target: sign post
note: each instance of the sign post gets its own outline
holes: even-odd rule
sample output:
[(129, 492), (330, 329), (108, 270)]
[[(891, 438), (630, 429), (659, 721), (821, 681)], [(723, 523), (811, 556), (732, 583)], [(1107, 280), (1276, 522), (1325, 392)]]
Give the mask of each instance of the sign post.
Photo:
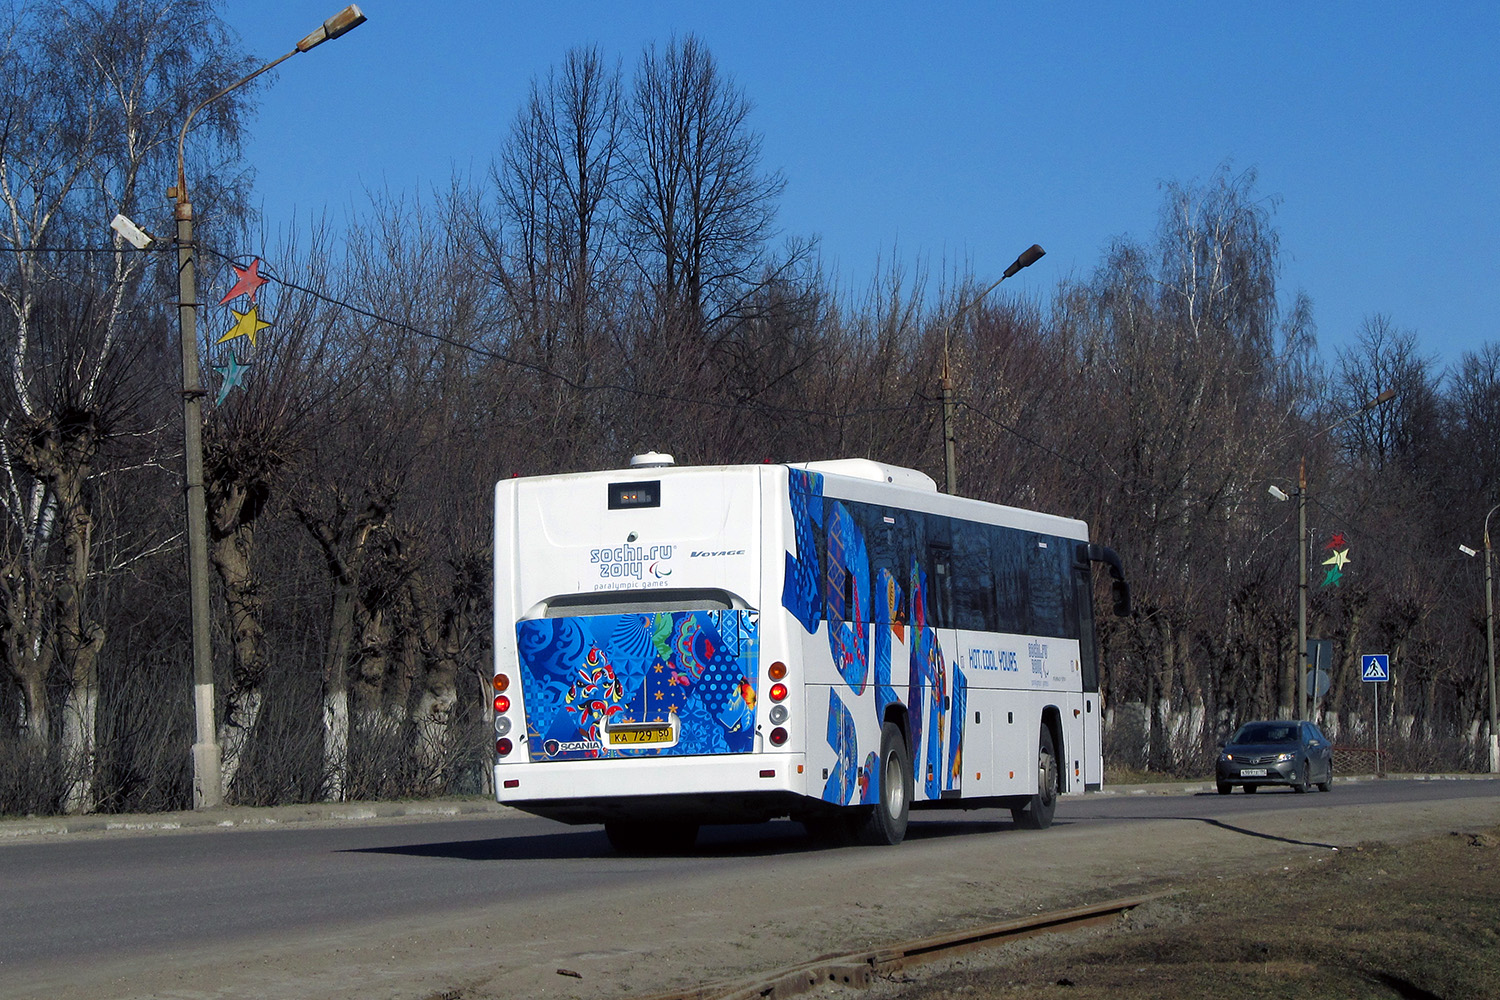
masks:
[(1377, 778), (1382, 775), (1382, 767), (1379, 752), (1379, 684), (1389, 682), (1389, 654), (1364, 654), (1361, 659), (1362, 682), (1375, 683), (1374, 694), (1374, 725), (1376, 769)]

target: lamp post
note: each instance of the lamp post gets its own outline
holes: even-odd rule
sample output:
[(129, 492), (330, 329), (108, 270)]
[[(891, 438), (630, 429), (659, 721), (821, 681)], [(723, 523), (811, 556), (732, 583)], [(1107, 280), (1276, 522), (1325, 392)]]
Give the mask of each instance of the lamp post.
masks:
[[(1491, 516), (1500, 508), (1499, 503), (1488, 511), (1484, 520), (1484, 532), (1483, 536), (1487, 670), (1489, 713), (1489, 773), (1500, 773), (1500, 734), (1497, 730), (1497, 704), (1495, 654), (1492, 549), (1489, 525)], [(1466, 546), (1460, 545), (1460, 550), (1471, 557), (1478, 554)]]
[(349, 5), (297, 43), (294, 49), (200, 102), (190, 111), (179, 135), (177, 185), (167, 190), (167, 197), (174, 199), (179, 269), (179, 325), (182, 366), (185, 484), (195, 717), (195, 742), (192, 749), (194, 809), (211, 808), (222, 802), (222, 752), (217, 739), (215, 721), (215, 695), (209, 624), (209, 597), (206, 512), (203, 476), (202, 418), (201, 401), (205, 393), (200, 381), (196, 327), (196, 292), (194, 262), (193, 213), (185, 177), (184, 156), (186, 134), (194, 117), (200, 110), (294, 55), (348, 32), (367, 20), (357, 5)]
[(956, 480), (954, 416), (955, 405), (953, 399), (949, 347), (951, 331), (965, 312), (984, 299), (1005, 280), (1044, 256), (1045, 252), (1041, 246), (1034, 244), (1026, 250), (1003, 272), (1002, 276), (959, 308), (944, 329), (943, 358), (943, 369), (940, 381), (943, 403), (943, 430), (946, 492), (951, 495), (956, 494)]
[[(1387, 389), (1336, 421), (1315, 433), (1304, 445), (1299, 461), (1298, 487), (1296, 492), (1298, 505), (1298, 667), (1296, 673), (1297, 706), (1294, 714), (1297, 719), (1308, 719), (1310, 714), (1306, 674), (1308, 667), (1307, 612), (1307, 595), (1308, 585), (1307, 568), (1308, 536), (1306, 515), (1308, 490), (1306, 464), (1306, 446), (1354, 417), (1371, 410), (1393, 399), (1397, 394), (1394, 389)], [(1283, 491), (1273, 485), (1269, 491), (1278, 501), (1290, 499)]]

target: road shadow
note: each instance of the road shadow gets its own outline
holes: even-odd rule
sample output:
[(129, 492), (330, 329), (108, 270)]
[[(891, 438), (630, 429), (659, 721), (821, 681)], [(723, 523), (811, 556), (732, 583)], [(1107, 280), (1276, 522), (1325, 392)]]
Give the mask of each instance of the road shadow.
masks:
[[(394, 844), (343, 849), (342, 854), (378, 854), (475, 862), (584, 859), (623, 857), (613, 850), (602, 829), (595, 827), (574, 828), (560, 827), (556, 832), (423, 843)], [(671, 856), (683, 858), (749, 858), (809, 854), (830, 850), (863, 849), (858, 845), (828, 843), (809, 837), (800, 824), (785, 819), (761, 824), (717, 825), (703, 827), (695, 847)], [(961, 819), (920, 819), (913, 817), (905, 837), (909, 841), (931, 841), (1019, 830), (1010, 819), (969, 818)]]
[(1296, 846), (1312, 847), (1329, 850), (1342, 850), (1343, 845), (1303, 840), (1256, 831), (1226, 823), (1220, 820), (1204, 817), (1166, 817), (1170, 819), (1197, 822), (1230, 832), (1254, 838), (1278, 842)]

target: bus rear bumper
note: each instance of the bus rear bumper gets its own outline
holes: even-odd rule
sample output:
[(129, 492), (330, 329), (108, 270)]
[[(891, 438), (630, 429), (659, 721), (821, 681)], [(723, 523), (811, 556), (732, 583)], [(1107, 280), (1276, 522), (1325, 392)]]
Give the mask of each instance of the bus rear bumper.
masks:
[(734, 823), (759, 821), (794, 814), (800, 804), (813, 805), (802, 795), (804, 755), (798, 754), (744, 754), (697, 757), (620, 759), (542, 763), (497, 764), (494, 771), (497, 802), (570, 824), (597, 823), (618, 819), (690, 819), (702, 822)]

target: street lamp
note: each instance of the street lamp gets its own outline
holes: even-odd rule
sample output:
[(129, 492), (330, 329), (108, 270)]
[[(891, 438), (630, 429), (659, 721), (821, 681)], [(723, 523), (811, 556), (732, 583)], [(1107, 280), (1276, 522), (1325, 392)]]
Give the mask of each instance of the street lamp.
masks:
[(179, 322), (183, 385), (184, 454), (196, 740), (192, 748), (194, 809), (211, 808), (222, 802), (222, 759), (215, 728), (215, 694), (210, 640), (206, 508), (204, 492), (201, 400), (205, 393), (200, 382), (196, 327), (196, 293), (194, 263), (193, 212), (185, 177), (184, 156), (186, 134), (194, 117), (200, 110), (294, 55), (344, 34), (367, 20), (357, 5), (349, 5), (298, 42), (294, 49), (197, 104), (189, 113), (179, 136), (177, 183), (167, 191), (167, 198), (174, 198), (179, 268)]
[[(1500, 508), (1498, 504), (1488, 511), (1485, 517), (1483, 541), (1484, 549), (1487, 667), (1489, 702), (1489, 769), (1491, 773), (1500, 773), (1500, 735), (1497, 731), (1497, 701), (1495, 659), (1494, 608), (1492, 580), (1492, 549), (1489, 522), (1491, 516)], [(1471, 557), (1478, 554), (1466, 545), (1459, 545), (1460, 550)]]
[[(1388, 389), (1314, 434), (1304, 443), (1299, 462), (1298, 487), (1296, 493), (1298, 508), (1298, 634), (1297, 707), (1294, 716), (1299, 719), (1307, 719), (1310, 715), (1306, 674), (1308, 667), (1307, 617), (1307, 593), (1308, 587), (1307, 566), (1308, 538), (1306, 512), (1308, 494), (1306, 464), (1306, 448), (1308, 444), (1353, 418), (1386, 403), (1397, 395), (1395, 389)], [(1269, 491), (1279, 501), (1290, 499), (1286, 493), (1273, 485)]]
[(943, 400), (943, 427), (946, 492), (951, 495), (956, 494), (956, 476), (954, 422), (954, 406), (949, 351), (950, 333), (964, 313), (986, 297), (1005, 280), (1040, 259), (1046, 253), (1040, 245), (1034, 244), (1026, 250), (1003, 272), (1002, 276), (958, 309), (944, 329), (943, 360), (943, 370), (940, 384)]

